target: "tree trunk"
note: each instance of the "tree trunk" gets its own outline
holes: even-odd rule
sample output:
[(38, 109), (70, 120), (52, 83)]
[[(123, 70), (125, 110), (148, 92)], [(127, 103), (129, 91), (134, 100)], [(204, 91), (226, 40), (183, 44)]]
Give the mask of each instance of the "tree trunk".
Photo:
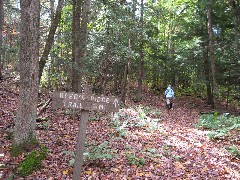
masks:
[(3, 0), (0, 0), (0, 81), (3, 77), (2, 72), (2, 39), (3, 35), (2, 37), (3, 23), (3, 18), (4, 20), (3, 15), (4, 15), (3, 10)]
[(47, 60), (48, 60), (48, 56), (52, 46), (54, 40), (54, 36), (59, 23), (61, 18), (61, 13), (64, 1), (65, 0), (59, 0), (54, 20), (52, 21), (51, 22), (49, 33), (47, 38), (44, 50), (39, 63), (39, 81), (40, 83), (43, 71), (45, 65)]
[(132, 18), (131, 29), (130, 29), (128, 45), (129, 49), (129, 57), (127, 57), (127, 61), (125, 67), (124, 73), (124, 77), (121, 90), (121, 100), (124, 104), (126, 103), (126, 99), (130, 98), (130, 78), (129, 78), (131, 67), (132, 58), (133, 46), (133, 38), (134, 24), (135, 18), (136, 4), (136, 0), (133, 0), (132, 11)]
[[(52, 65), (54, 60), (53, 60), (54, 58), (55, 57), (50, 54), (50, 60), (48, 68), (47, 81), (47, 87), (48, 89), (52, 87), (52, 82), (51, 84), (52, 76), (52, 71), (53, 65)], [(55, 10), (54, 1), (56, 0), (50, 0), (50, 12), (51, 24), (53, 23), (54, 19)], [(53, 42), (52, 46), (54, 44)]]
[(40, 0), (20, 0), (21, 14), (21, 24), (20, 31), (21, 35), (20, 44), (20, 84), (18, 104), (18, 108), (15, 121), (14, 137), (14, 141), (13, 143), (15, 148), (25, 148), (36, 138), (35, 134), (36, 118), (37, 111), (38, 89), (38, 81), (39, 59), (39, 41), (40, 9)]
[(208, 18), (208, 27), (209, 43), (209, 52), (211, 67), (212, 78), (213, 84), (213, 95), (214, 107), (218, 106), (217, 105), (218, 91), (218, 87), (216, 79), (216, 69), (214, 60), (214, 56), (213, 39), (212, 22), (212, 0), (209, 0), (208, 3), (208, 8), (207, 12)]
[(108, 79), (107, 72), (109, 71), (107, 71), (109, 66), (111, 62), (109, 61), (110, 49), (110, 44), (108, 39), (109, 39), (111, 35), (110, 36), (109, 23), (111, 22), (107, 21), (107, 27), (106, 32), (107, 42), (105, 44), (104, 53), (104, 57), (103, 62), (101, 67), (100, 82), (101, 90), (101, 94), (106, 95), (106, 87)]
[(206, 83), (207, 93), (207, 104), (210, 105), (214, 106), (214, 103), (212, 94), (212, 90), (210, 80), (210, 73), (209, 64), (210, 66), (209, 62), (208, 57), (206, 52), (206, 56), (204, 58), (204, 71)]
[(138, 86), (137, 97), (137, 101), (140, 101), (142, 98), (143, 97), (142, 92), (142, 88), (143, 72), (143, 68), (144, 64), (143, 57), (144, 59), (143, 50), (143, 9), (144, 7), (143, 0), (141, 0), (141, 9), (140, 24), (141, 28), (140, 35), (140, 41), (139, 54), (138, 71)]
[[(73, 73), (74, 73), (72, 77), (72, 87), (74, 92), (81, 90), (81, 85), (83, 74), (83, 70), (84, 62), (86, 58), (86, 56), (87, 48), (86, 50), (87, 44), (87, 29), (88, 17), (90, 5), (90, 0), (84, 0), (82, 4), (82, 12), (79, 10), (81, 10), (81, 6), (80, 2), (77, 2), (76, 6), (75, 17), (76, 15), (74, 31), (75, 35), (72, 36), (75, 37), (74, 49), (73, 50), (74, 54), (73, 61), (73, 65), (76, 67), (73, 67)], [(81, 25), (79, 29), (79, 23), (80, 15), (82, 15), (81, 18)]]
[(79, 57), (80, 47), (80, 34), (81, 36), (80, 30), (81, 32), (80, 25), (80, 21), (82, 8), (82, 4), (83, 0), (73, 0), (73, 6), (72, 11), (73, 15), (72, 32), (72, 43), (73, 41), (72, 48), (72, 80), (71, 78), (72, 84), (72, 90), (73, 92), (77, 92), (81, 89), (79, 87), (81, 83), (80, 81), (79, 83), (80, 77), (79, 77), (80, 75)]
[[(82, 19), (81, 23), (80, 40), (81, 44), (80, 42), (79, 57), (80, 57), (79, 64), (81, 68), (81, 71), (80, 78), (82, 78), (83, 74), (83, 72), (82, 70), (84, 65), (86, 61), (87, 51), (87, 28), (89, 12), (91, 0), (85, 0), (83, 4)], [(81, 81), (81, 79), (79, 80)]]

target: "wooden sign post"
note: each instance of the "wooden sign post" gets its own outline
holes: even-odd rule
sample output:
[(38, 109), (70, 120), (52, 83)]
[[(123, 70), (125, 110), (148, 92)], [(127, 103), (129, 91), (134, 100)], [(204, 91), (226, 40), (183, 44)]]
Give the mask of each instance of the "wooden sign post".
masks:
[(87, 123), (89, 116), (89, 111), (99, 111), (118, 112), (119, 110), (119, 102), (118, 98), (115, 97), (101, 96), (92, 95), (92, 90), (90, 86), (84, 85), (86, 86), (83, 86), (84, 93), (64, 92), (65, 91), (59, 92), (54, 92), (53, 97), (53, 107), (56, 108), (64, 108), (77, 109), (81, 109), (81, 114), (80, 118), (79, 129), (77, 138), (77, 142), (75, 155), (75, 159), (73, 176), (73, 180), (79, 180), (81, 175), (83, 160), (84, 146), (86, 134), (86, 129)]

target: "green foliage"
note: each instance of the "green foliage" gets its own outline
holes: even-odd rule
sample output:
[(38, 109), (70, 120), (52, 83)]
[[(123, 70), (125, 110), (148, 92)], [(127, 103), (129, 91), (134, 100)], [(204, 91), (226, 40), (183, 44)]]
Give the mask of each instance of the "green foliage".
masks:
[(14, 180), (14, 174), (11, 174), (8, 178), (7, 180)]
[(159, 151), (153, 148), (147, 148), (144, 153), (145, 156), (153, 160), (153, 161), (157, 161), (163, 156), (161, 156)]
[(17, 172), (19, 176), (24, 177), (28, 176), (28, 175), (32, 174), (32, 172), (41, 167), (41, 162), (46, 158), (47, 152), (47, 148), (42, 146), (40, 150), (35, 150), (28, 154), (23, 161), (23, 162), (20, 163), (17, 168)]
[(128, 123), (128, 119), (127, 119), (121, 123), (122, 122), (118, 119), (120, 118), (118, 114), (116, 113), (114, 116), (112, 123), (115, 130), (118, 134), (119, 137), (127, 137), (127, 128), (126, 130)]
[(65, 151), (61, 152), (61, 155), (70, 156), (71, 159), (69, 161), (69, 165), (72, 166), (74, 165), (75, 159), (75, 155), (74, 151), (67, 151), (63, 150)]
[(139, 107), (138, 106), (137, 110), (139, 114), (139, 118), (136, 119), (135, 124), (136, 127), (143, 127), (145, 126), (148, 131), (156, 130), (158, 127), (158, 122), (161, 120), (159, 119), (151, 118), (147, 115), (152, 115), (152, 114), (156, 115), (156, 114), (160, 115), (160, 112), (155, 110), (152, 110), (148, 107), (143, 107), (145, 108)]
[[(85, 151), (83, 154), (85, 160), (88, 161), (94, 161), (104, 159), (111, 159), (117, 156), (117, 155), (114, 151), (114, 149), (110, 148), (109, 147), (109, 143), (110, 142), (106, 141), (99, 145), (94, 145), (95, 142), (90, 143), (92, 144), (85, 143), (86, 150)], [(62, 154), (66, 156), (70, 156), (70, 158), (69, 165), (72, 166), (74, 165), (75, 159), (75, 155), (74, 151), (64, 151), (60, 154)]]
[(202, 128), (211, 130), (211, 132), (207, 135), (212, 139), (218, 139), (218, 138), (226, 136), (227, 133), (231, 130), (235, 130), (240, 131), (240, 117), (231, 116), (227, 113), (224, 114), (219, 116), (217, 112), (213, 113), (215, 114), (205, 114), (201, 116), (200, 116), (198, 124), (195, 126), (199, 127), (203, 127)]
[(178, 155), (172, 155), (173, 159), (178, 162), (180, 162), (181, 161), (183, 157)]
[(172, 146), (168, 145), (163, 145), (162, 148), (162, 152), (165, 157), (167, 157), (171, 155), (171, 152), (170, 147)]
[(43, 130), (47, 130), (49, 126), (49, 123), (47, 122), (44, 122), (37, 124), (37, 128)]
[(240, 155), (240, 150), (235, 146), (229, 146), (225, 147), (226, 150), (235, 157), (239, 157)]
[(143, 158), (139, 157), (138, 158), (135, 154), (131, 153), (127, 153), (126, 155), (128, 158), (129, 163), (132, 165), (143, 166), (145, 164), (145, 160)]
[(151, 116), (158, 117), (162, 114), (161, 113), (159, 110), (148, 108), (150, 107), (146, 107), (144, 108), (139, 106), (135, 109), (130, 109), (132, 112), (132, 114), (120, 113), (115, 113), (111, 123), (115, 130), (118, 134), (119, 137), (127, 137), (128, 134), (127, 133), (129, 128), (137, 127), (138, 128), (144, 128), (148, 131), (152, 131), (158, 129), (158, 123), (160, 120), (160, 119), (148, 117)]
[(88, 160), (92, 160), (92, 161), (100, 159), (112, 159), (115, 155), (116, 157), (116, 155), (113, 150), (114, 149), (109, 148), (109, 143), (110, 142), (106, 141), (101, 144), (96, 146), (93, 146), (89, 148), (89, 152), (85, 152), (84, 155), (84, 157)]
[(10, 151), (11, 152), (11, 156), (17, 156), (23, 153), (23, 152), (27, 152), (33, 149), (39, 145), (39, 143), (37, 139), (35, 138), (31, 138), (33, 139), (30, 139), (27, 141), (21, 144), (17, 145), (13, 144)]

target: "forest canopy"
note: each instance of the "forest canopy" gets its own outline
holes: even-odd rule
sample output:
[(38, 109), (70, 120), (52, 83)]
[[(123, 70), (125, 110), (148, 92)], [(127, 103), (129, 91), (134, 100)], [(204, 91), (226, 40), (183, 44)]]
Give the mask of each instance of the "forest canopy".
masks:
[[(240, 2), (235, 0), (213, 1), (197, 0), (136, 0), (130, 1), (120, 0), (116, 1), (106, 0), (89, 1), (87, 6), (83, 3), (78, 5), (69, 0), (52, 1), (41, 1), (40, 28), (40, 83), (41, 89), (63, 89), (69, 91), (73, 89), (76, 77), (80, 82), (92, 84), (96, 93), (109, 93), (121, 96), (122, 100), (126, 99), (124, 93), (135, 94), (136, 99), (141, 99), (141, 85), (151, 87), (156, 93), (162, 92), (169, 83), (177, 90), (178, 95), (192, 95), (207, 98), (210, 105), (215, 97), (228, 102), (239, 101), (240, 95), (240, 63), (239, 59), (240, 29)], [(1, 69), (11, 67), (19, 71), (18, 55), (20, 38), (20, 9), (19, 2), (9, 0), (4, 2), (1, 14), (3, 21), (1, 25)], [(74, 52), (75, 47), (79, 47), (78, 51)], [(77, 73), (79, 77), (72, 75)], [(211, 20), (211, 28), (209, 23)]]

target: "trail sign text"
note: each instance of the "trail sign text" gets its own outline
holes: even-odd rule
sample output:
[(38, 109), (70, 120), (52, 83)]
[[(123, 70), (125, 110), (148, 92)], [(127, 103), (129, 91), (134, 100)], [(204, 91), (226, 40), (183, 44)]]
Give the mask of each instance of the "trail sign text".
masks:
[(54, 92), (53, 96), (54, 102), (53, 106), (56, 108), (62, 108), (79, 109), (90, 110), (101, 111), (118, 112), (119, 110), (119, 102), (118, 98), (114, 97), (104, 96), (98, 96), (89, 94), (81, 93), (67, 92), (64, 91), (60, 92)]

